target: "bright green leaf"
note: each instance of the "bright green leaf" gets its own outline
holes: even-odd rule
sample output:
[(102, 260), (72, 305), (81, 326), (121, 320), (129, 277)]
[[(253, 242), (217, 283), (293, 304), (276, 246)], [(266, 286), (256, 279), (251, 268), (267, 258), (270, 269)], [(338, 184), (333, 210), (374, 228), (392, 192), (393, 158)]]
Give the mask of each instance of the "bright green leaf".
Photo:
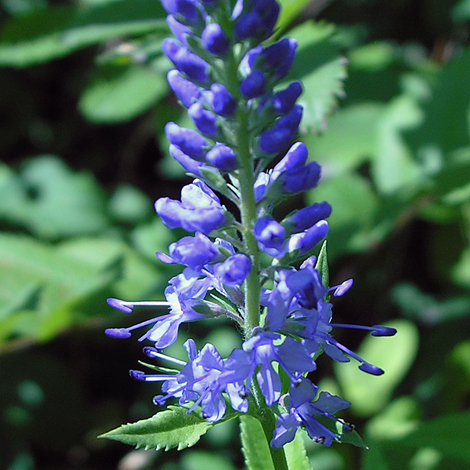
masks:
[(202, 418), (195, 412), (188, 414), (186, 409), (182, 407), (169, 406), (167, 410), (158, 413), (152, 417), (147, 419), (141, 420), (135, 423), (127, 424), (100, 436), (127, 444), (136, 446), (137, 448), (154, 449), (158, 450), (161, 449), (169, 450), (173, 448), (180, 450), (190, 447), (197, 443), (202, 435), (213, 425)]
[(99, 186), (91, 175), (84, 173), (77, 173), (72, 171), (57, 157), (50, 155), (42, 155), (28, 161), (22, 167), (19, 176), (13, 173), (4, 167), (0, 169), (0, 217), (10, 221), (16, 224), (20, 224), (42, 237), (49, 238), (56, 238), (97, 232), (108, 226), (109, 220), (105, 210), (104, 196)]
[(460, 411), (459, 413), (444, 415), (429, 421), (422, 422), (417, 429), (408, 434), (402, 439), (396, 442), (397, 447), (414, 448), (431, 448), (444, 455), (463, 460), (470, 465), (470, 446), (468, 446), (468, 437), (470, 434), (470, 412)]
[(302, 80), (304, 91), (298, 102), (304, 107), (302, 125), (314, 132), (325, 131), (327, 117), (336, 105), (338, 97), (343, 96), (343, 81), (346, 77), (346, 60), (340, 56), (340, 48), (334, 39), (335, 28), (332, 24), (307, 22), (289, 32), (289, 36), (294, 37), (298, 42), (298, 49), (294, 64), (289, 75), (289, 80)]
[(470, 104), (469, 72), (470, 68), (470, 48), (467, 47), (463, 52), (451, 60), (445, 65), (437, 76), (435, 85), (432, 91), (432, 98), (424, 107), (425, 118), (422, 126), (410, 134), (408, 139), (414, 151), (418, 152), (421, 148), (433, 146), (439, 147), (444, 155), (456, 149), (468, 146), (470, 138), (468, 115)]
[(245, 462), (249, 470), (274, 470), (271, 454), (269, 448), (269, 444), (266, 439), (261, 423), (254, 417), (247, 415), (242, 415), (240, 418), (240, 422), (242, 449), (243, 454), (245, 458)]
[(296, 433), (294, 440), (286, 444), (284, 447), (288, 464), (288, 468), (294, 470), (311, 470), (309, 459), (307, 454), (303, 439), (303, 433), (299, 429)]
[(0, 37), (0, 65), (22, 67), (44, 62), (69, 54), (79, 49), (105, 40), (122, 36), (130, 36), (148, 33), (158, 30), (163, 34), (169, 30), (164, 20), (164, 14), (159, 2), (153, 2), (145, 0), (120, 0), (99, 4), (93, 7), (65, 6), (53, 6), (37, 11), (25, 16), (10, 19), (3, 27)]
[(328, 121), (328, 130), (321, 136), (309, 134), (303, 138), (313, 159), (321, 164), (325, 176), (335, 176), (342, 172), (356, 168), (376, 154), (378, 145), (378, 126), (385, 111), (385, 105), (378, 103), (369, 103), (365, 102), (338, 110)]
[(92, 295), (108, 287), (117, 277), (119, 273), (115, 265), (115, 259), (109, 259), (107, 265), (101, 264), (94, 259), (85, 260), (64, 252), (56, 245), (47, 245), (25, 236), (2, 233), (0, 237), (0, 299), (0, 329), (2, 333), (1, 341), (14, 333), (27, 335), (43, 340), (50, 338), (59, 331), (77, 322), (79, 318), (74, 309), (77, 304)]
[(104, 67), (100, 73), (83, 92), (78, 105), (81, 112), (89, 121), (101, 123), (113, 123), (131, 120), (151, 107), (168, 92), (168, 88), (165, 77), (165, 71), (161, 70), (157, 73), (148, 68), (138, 65), (132, 65), (125, 67)]
[(419, 339), (417, 329), (412, 322), (404, 320), (397, 320), (387, 325), (397, 329), (398, 333), (392, 337), (378, 337), (368, 336), (363, 342), (357, 353), (366, 361), (380, 367), (385, 370), (385, 374), (377, 377), (365, 373), (358, 369), (358, 363), (354, 360), (348, 363), (334, 363), (337, 378), (342, 388), (342, 396), (352, 403), (351, 408), (357, 415), (366, 417), (377, 413), (387, 404), (393, 391), (398, 385), (408, 371), (414, 360), (417, 352)]

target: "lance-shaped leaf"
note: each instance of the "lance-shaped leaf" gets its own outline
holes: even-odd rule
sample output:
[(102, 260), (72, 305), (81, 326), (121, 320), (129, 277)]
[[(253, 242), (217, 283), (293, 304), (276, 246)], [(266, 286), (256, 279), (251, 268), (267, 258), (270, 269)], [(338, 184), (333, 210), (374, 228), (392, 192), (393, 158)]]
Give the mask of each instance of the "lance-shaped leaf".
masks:
[(137, 448), (154, 449), (158, 450), (162, 449), (169, 450), (173, 448), (180, 450), (190, 447), (197, 443), (202, 435), (204, 435), (213, 425), (202, 418), (196, 413), (188, 414), (186, 408), (174, 406), (169, 406), (167, 410), (158, 413), (152, 417), (125, 425), (99, 436), (136, 446)]

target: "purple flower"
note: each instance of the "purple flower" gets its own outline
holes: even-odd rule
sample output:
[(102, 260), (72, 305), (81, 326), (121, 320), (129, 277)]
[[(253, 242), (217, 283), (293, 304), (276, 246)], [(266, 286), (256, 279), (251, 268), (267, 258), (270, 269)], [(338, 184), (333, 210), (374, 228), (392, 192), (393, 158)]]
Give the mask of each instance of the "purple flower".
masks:
[(182, 16), (185, 19), (190, 22), (196, 22), (200, 20), (200, 15), (198, 9), (198, 3), (194, 0), (162, 0), (162, 4), (166, 11), (169, 13)]
[(204, 183), (198, 180), (194, 180), (192, 184), (184, 186), (181, 192), (181, 202), (166, 197), (158, 199), (155, 204), (155, 208), (165, 225), (170, 228), (176, 228), (180, 227), (190, 232), (194, 232), (199, 231), (206, 235), (220, 227), (225, 222), (225, 212), (220, 204), (220, 200), (210, 188)]
[(231, 94), (227, 90), (223, 85), (216, 83), (210, 87), (209, 101), (215, 112), (217, 114), (223, 117), (228, 117), (234, 114), (237, 108), (237, 104), (235, 100)]
[(173, 39), (167, 38), (162, 42), (162, 50), (173, 63), (178, 70), (185, 73), (190, 80), (201, 81), (206, 81), (208, 77), (209, 64), (198, 56), (188, 51), (185, 47), (178, 44), (178, 42)]
[(220, 280), (224, 284), (231, 286), (237, 286), (241, 285), (249, 274), (252, 266), (250, 259), (245, 254), (236, 254), (226, 259), (223, 263), (217, 265), (215, 269), (215, 274)]
[(285, 230), (282, 225), (270, 217), (266, 216), (258, 219), (254, 227), (254, 233), (260, 247), (264, 251), (268, 254), (274, 257), (282, 257), (285, 252), (284, 248), (285, 236)]
[(296, 81), (290, 84), (286, 89), (278, 91), (274, 95), (272, 99), (272, 105), (276, 112), (281, 115), (284, 115), (290, 112), (295, 104), (297, 99), (299, 98), (302, 92), (302, 86), (300, 82)]
[(318, 388), (306, 379), (302, 379), (300, 383), (291, 385), (289, 397), (289, 413), (283, 413), (279, 416), (271, 443), (272, 447), (279, 448), (294, 439), (297, 429), (301, 426), (305, 427), (310, 438), (316, 442), (327, 446), (331, 445), (333, 440), (341, 440), (339, 436), (315, 419), (315, 417), (321, 416), (325, 416), (340, 423), (346, 432), (351, 430), (350, 426), (333, 416), (337, 411), (350, 407), (350, 403), (342, 399), (327, 392), (321, 392), (318, 398), (315, 400)]
[(201, 103), (197, 102), (198, 103), (194, 103), (189, 107), (188, 112), (194, 123), (200, 132), (209, 136), (210, 137), (215, 137), (218, 132), (217, 121), (217, 117), (213, 113), (209, 111), (204, 109)]
[(202, 136), (193, 129), (183, 128), (172, 122), (168, 122), (165, 127), (165, 132), (170, 143), (180, 148), (181, 151), (190, 157), (199, 161), (203, 161), (206, 153), (206, 148), (210, 145)]
[[(194, 342), (191, 338), (184, 345), (188, 353), (189, 360), (178, 375), (148, 375), (138, 372), (131, 374), (136, 378), (146, 381), (163, 381), (162, 391), (166, 394), (154, 397), (155, 404), (163, 405), (170, 397), (179, 398), (180, 405), (184, 405), (189, 401), (195, 401), (187, 413), (192, 412), (199, 404), (202, 409), (202, 416), (210, 422), (216, 422), (224, 416), (226, 409), (226, 404), (223, 392), (227, 393), (234, 409), (244, 412), (248, 411), (248, 403), (246, 399), (248, 393), (239, 374), (225, 368), (224, 362), (214, 346), (207, 343), (199, 353)], [(146, 353), (151, 357), (166, 357), (147, 347)]]
[(320, 180), (321, 174), (321, 166), (316, 162), (311, 162), (306, 165), (288, 170), (282, 175), (283, 187), (286, 192), (294, 193), (307, 191), (317, 186)]
[(180, 101), (188, 108), (196, 101), (200, 99), (201, 93), (198, 87), (190, 81), (183, 78), (178, 70), (173, 69), (168, 72), (167, 79), (170, 86), (173, 91), (177, 96)]
[(243, 344), (243, 350), (251, 355), (251, 369), (249, 373), (248, 382), (255, 371), (256, 366), (258, 366), (258, 371), (256, 377), (261, 390), (268, 406), (270, 406), (279, 400), (282, 385), (280, 377), (274, 368), (272, 363), (277, 362), (287, 374), (294, 383), (298, 381), (302, 374), (308, 372), (315, 370), (316, 366), (308, 353), (302, 345), (291, 338), (286, 338), (280, 346), (273, 343), (280, 338), (280, 335), (269, 332), (259, 332)]
[(300, 254), (304, 254), (312, 249), (323, 240), (324, 240), (328, 233), (328, 223), (324, 220), (320, 220), (308, 229), (301, 233), (297, 233), (291, 236), (288, 242), (288, 251), (300, 250)]
[(244, 79), (240, 86), (240, 90), (243, 95), (248, 99), (256, 98), (262, 95), (265, 91), (267, 80), (265, 74), (260, 70), (255, 70)]
[(295, 105), (291, 111), (286, 115), (280, 118), (271, 129), (269, 129), (263, 132), (260, 137), (259, 142), (260, 149), (267, 154), (274, 154), (278, 153), (288, 146), (295, 136), (301, 121), (303, 108), (299, 105)]
[(226, 172), (234, 170), (238, 165), (237, 158), (233, 150), (229, 147), (221, 143), (217, 143), (207, 154), (206, 157), (206, 161), (218, 169)]
[(169, 252), (170, 256), (174, 262), (185, 265), (195, 271), (200, 271), (206, 265), (215, 259), (219, 254), (217, 247), (212, 243), (208, 237), (200, 233), (196, 233), (195, 237), (185, 237), (176, 242), (171, 244), (169, 248)]
[(211, 54), (223, 56), (227, 53), (230, 45), (230, 41), (222, 29), (219, 25), (215, 23), (211, 23), (206, 26), (201, 36), (203, 43), (205, 47)]
[(311, 227), (318, 222), (325, 219), (330, 215), (332, 210), (331, 205), (326, 202), (315, 203), (314, 204), (296, 211), (283, 220), (282, 224), (292, 233), (301, 232)]
[(181, 149), (176, 146), (172, 144), (169, 147), (169, 152), (172, 157), (188, 172), (197, 176), (201, 176), (200, 173), (200, 168), (202, 165), (202, 163), (198, 161), (193, 159), (180, 150)]

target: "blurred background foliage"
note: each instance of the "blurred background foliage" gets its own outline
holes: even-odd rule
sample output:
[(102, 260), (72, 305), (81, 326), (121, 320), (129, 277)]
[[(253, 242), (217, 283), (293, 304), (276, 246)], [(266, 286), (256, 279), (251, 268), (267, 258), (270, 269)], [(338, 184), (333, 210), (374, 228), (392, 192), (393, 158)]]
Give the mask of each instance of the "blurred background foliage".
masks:
[[(154, 386), (133, 382), (126, 373), (142, 358), (140, 343), (107, 339), (102, 330), (148, 318), (137, 310), (131, 319), (111, 310), (104, 301), (109, 295), (130, 299), (159, 298), (174, 269), (157, 262), (153, 253), (164, 250), (178, 235), (167, 230), (153, 213), (152, 202), (163, 195), (176, 198), (187, 177), (169, 157), (162, 126), (169, 120), (188, 123), (166, 85), (165, 74), (171, 65), (160, 53), (160, 43), (168, 34), (164, 13), (157, 0), (0, 0), (0, 146), (0, 454), (0, 468), (11, 470), (99, 469), (228, 470), (243, 468), (236, 423), (230, 422), (212, 429), (196, 447), (181, 453), (142, 452), (96, 437), (122, 423), (152, 416)], [(386, 322), (400, 329), (395, 338), (376, 339), (349, 332), (341, 340), (387, 371), (382, 378), (365, 376), (354, 364), (334, 364), (321, 358), (314, 382), (354, 403), (343, 418), (355, 423), (371, 450), (335, 445), (328, 449), (306, 442), (314, 470), (396, 470), (470, 469), (470, 327), (470, 0), (284, 0), (280, 31), (299, 39), (299, 54), (289, 79), (302, 78), (305, 90), (301, 100), (305, 108), (301, 138), (307, 143), (312, 157), (323, 165), (324, 180), (305, 200), (289, 201), (285, 211), (313, 201), (328, 200), (334, 207), (328, 244), (333, 283), (353, 276), (355, 287), (335, 304), (337, 322), (371, 324)], [(182, 343), (188, 335), (214, 342), (224, 354), (239, 344), (239, 338), (231, 323), (188, 325), (169, 353), (182, 357)]]

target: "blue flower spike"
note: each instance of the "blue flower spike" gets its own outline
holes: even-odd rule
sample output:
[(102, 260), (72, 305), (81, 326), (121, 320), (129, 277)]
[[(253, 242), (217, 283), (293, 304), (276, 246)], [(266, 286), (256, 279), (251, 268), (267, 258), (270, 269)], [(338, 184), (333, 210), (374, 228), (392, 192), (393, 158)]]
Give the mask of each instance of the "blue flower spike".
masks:
[[(187, 234), (169, 246), (168, 252), (155, 254), (161, 263), (181, 266), (181, 272), (170, 279), (164, 293), (165, 301), (129, 301), (109, 298), (108, 305), (130, 315), (135, 308), (146, 307), (154, 311), (152, 318), (126, 328), (108, 328), (105, 333), (112, 338), (129, 339), (136, 328), (145, 330), (138, 341), (150, 342), (144, 349), (147, 358), (173, 366), (154, 366), (156, 374), (133, 370), (129, 373), (136, 380), (161, 383), (161, 392), (155, 396), (154, 403), (161, 407), (174, 399), (190, 413), (197, 412), (211, 424), (222, 420), (230, 407), (236, 412), (270, 417), (271, 447), (280, 448), (293, 440), (299, 427), (315, 442), (327, 446), (340, 441), (343, 433), (324, 425), (325, 419), (344, 432), (351, 432), (353, 427), (333, 415), (351, 404), (327, 392), (318, 393), (318, 387), (312, 382), (317, 368), (316, 359), (323, 352), (336, 362), (357, 361), (362, 372), (376, 376), (385, 373), (381, 368), (366, 361), (333, 337), (335, 328), (354, 328), (369, 331), (372, 336), (394, 336), (396, 329), (386, 326), (358, 326), (333, 322), (333, 303), (353, 286), (352, 278), (332, 287), (325, 285), (325, 272), (317, 270), (317, 258), (312, 255), (327, 236), (332, 208), (327, 201), (317, 202), (281, 217), (276, 209), (281, 201), (310, 190), (321, 183), (321, 166), (310, 159), (307, 146), (297, 140), (304, 108), (296, 102), (302, 94), (302, 85), (298, 80), (286, 85), (281, 84), (294, 62), (298, 42), (292, 39), (270, 40), (281, 8), (276, 0), (162, 0), (174, 38), (164, 39), (161, 49), (175, 67), (166, 75), (169, 85), (193, 122), (195, 130), (170, 121), (165, 126), (170, 155), (195, 179), (182, 188), (180, 201), (161, 196), (155, 203), (155, 210), (167, 228), (185, 230)], [(184, 343), (189, 360), (181, 361), (165, 354), (161, 351), (176, 342), (181, 324), (209, 318), (214, 321), (221, 317), (230, 318), (243, 333), (239, 346), (224, 359), (212, 344), (205, 344), (200, 350), (192, 338)]]

